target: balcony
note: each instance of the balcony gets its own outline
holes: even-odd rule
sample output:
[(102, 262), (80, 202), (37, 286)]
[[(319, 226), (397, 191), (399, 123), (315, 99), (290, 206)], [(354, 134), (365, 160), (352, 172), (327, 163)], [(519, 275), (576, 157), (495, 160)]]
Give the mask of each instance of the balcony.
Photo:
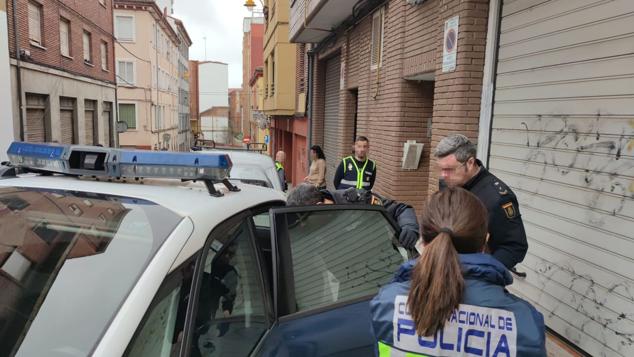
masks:
[(332, 32), (329, 31), (334, 29), (350, 16), (353, 14), (353, 9), (357, 1), (349, 0), (296, 0), (291, 2), (290, 25), (289, 35), (291, 42), (298, 43), (317, 43), (323, 40)]

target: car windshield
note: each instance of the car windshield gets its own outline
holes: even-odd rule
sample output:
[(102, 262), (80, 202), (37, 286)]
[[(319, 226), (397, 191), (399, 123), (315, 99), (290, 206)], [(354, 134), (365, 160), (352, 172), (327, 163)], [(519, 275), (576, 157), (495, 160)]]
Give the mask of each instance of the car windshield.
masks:
[(241, 166), (234, 165), (231, 170), (230, 177), (234, 180), (239, 180), (249, 184), (254, 184), (266, 187), (274, 187), (264, 173), (263, 169), (257, 166), (247, 165), (239, 165)]
[(88, 356), (152, 257), (181, 220), (175, 213), (151, 202), (125, 197), (77, 192), (10, 187), (0, 189), (0, 285), (0, 356)]

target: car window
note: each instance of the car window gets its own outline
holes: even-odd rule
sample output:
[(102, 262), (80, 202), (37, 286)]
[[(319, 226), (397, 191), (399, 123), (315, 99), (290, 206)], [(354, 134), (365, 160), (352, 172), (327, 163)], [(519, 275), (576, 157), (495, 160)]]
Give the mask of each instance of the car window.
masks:
[(293, 283), (296, 308), (299, 312), (376, 294), (381, 286), (389, 281), (397, 268), (407, 259), (394, 248), (392, 243), (395, 236), (395, 230), (381, 212), (374, 210), (334, 209), (329, 210), (299, 213), (287, 213), (285, 218), (291, 250)]
[(262, 280), (248, 224), (246, 220), (224, 230), (212, 233), (212, 241), (206, 257), (198, 294), (198, 306), (195, 319), (191, 347), (191, 356), (247, 356), (257, 344), (268, 327)]
[(0, 187), (0, 313), (0, 356), (51, 356), (63, 354), (55, 351), (71, 351), (75, 355), (89, 355), (97, 342), (151, 259), (182, 218), (165, 208), (148, 201), (126, 197), (62, 190), (49, 190), (13, 187)]
[(161, 357), (178, 356), (183, 339), (184, 324), (193, 276), (194, 277), (195, 257), (184, 263), (167, 277), (161, 286), (135, 336), (129, 345), (125, 355), (133, 357), (154, 356)]

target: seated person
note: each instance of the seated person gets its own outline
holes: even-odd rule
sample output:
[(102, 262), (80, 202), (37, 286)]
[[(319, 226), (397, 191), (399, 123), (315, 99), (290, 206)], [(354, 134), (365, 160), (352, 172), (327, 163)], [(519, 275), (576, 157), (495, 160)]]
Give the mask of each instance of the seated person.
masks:
[(421, 219), (423, 245), (421, 257), (403, 265), (391, 283), (385, 286), (371, 302), (373, 329), (378, 342), (379, 356), (399, 355), (418, 356), (465, 356), (470, 355), (493, 356), (546, 356), (545, 343), (545, 330), (543, 316), (529, 303), (508, 292), (504, 287), (512, 283), (511, 275), (504, 265), (489, 254), (484, 253), (488, 237), (487, 222), (487, 210), (477, 197), (462, 188), (449, 188), (432, 195)]
[(399, 237), (399, 243), (405, 248), (413, 251), (419, 238), (419, 227), (414, 209), (411, 206), (384, 198), (379, 195), (363, 189), (350, 188), (343, 190), (321, 190), (311, 184), (301, 184), (291, 191), (287, 198), (287, 206), (311, 205), (320, 204), (370, 204), (383, 206), (392, 217), (398, 224), (401, 229)]

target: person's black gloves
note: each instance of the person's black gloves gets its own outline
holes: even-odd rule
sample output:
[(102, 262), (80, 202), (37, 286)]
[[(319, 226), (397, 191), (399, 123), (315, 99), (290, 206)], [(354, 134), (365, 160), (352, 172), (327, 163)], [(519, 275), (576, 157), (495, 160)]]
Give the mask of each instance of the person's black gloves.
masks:
[(414, 250), (419, 237), (418, 227), (416, 226), (411, 227), (405, 226), (401, 227), (401, 231), (399, 237), (399, 241), (400, 245), (406, 249), (410, 250)]

